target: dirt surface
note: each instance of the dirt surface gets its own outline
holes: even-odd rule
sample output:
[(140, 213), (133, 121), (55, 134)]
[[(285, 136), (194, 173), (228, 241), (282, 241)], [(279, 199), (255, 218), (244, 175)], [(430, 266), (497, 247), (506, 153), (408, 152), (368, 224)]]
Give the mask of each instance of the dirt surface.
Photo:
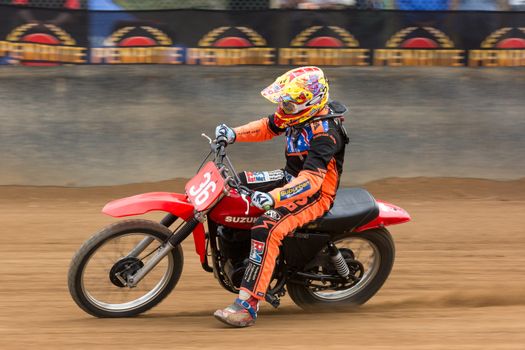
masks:
[[(100, 214), (100, 209), (107, 200), (147, 191), (180, 191), (182, 182), (178, 181), (102, 188), (0, 187), (0, 208), (2, 228), (0, 239), (0, 349), (120, 349), (125, 348), (148, 349), (223, 348), (232, 349), (269, 348), (464, 349), (525, 349), (525, 232), (522, 224), (525, 210), (525, 180), (501, 182), (471, 179), (387, 179), (364, 186), (378, 198), (393, 202), (409, 211), (413, 218), (413, 223), (391, 227), (397, 250), (396, 262), (390, 278), (378, 294), (358, 311), (322, 314), (305, 314), (285, 296), (282, 307), (276, 310), (264, 304), (257, 325), (248, 329), (230, 329), (217, 322), (211, 315), (214, 310), (231, 302), (233, 295), (221, 289), (212, 276), (201, 269), (190, 238), (184, 245), (185, 263), (183, 275), (175, 291), (159, 306), (142, 316), (130, 319), (96, 319), (86, 314), (75, 305), (68, 293), (66, 275), (70, 259), (82, 241), (105, 225), (116, 220)], [(156, 219), (161, 216), (155, 214), (148, 217)]]

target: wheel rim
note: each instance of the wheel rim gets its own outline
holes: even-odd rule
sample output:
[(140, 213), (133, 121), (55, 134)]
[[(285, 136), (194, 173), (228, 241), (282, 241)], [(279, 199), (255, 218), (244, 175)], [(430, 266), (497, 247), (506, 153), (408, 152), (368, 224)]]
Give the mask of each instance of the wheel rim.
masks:
[(124, 257), (145, 237), (151, 237), (155, 240), (139, 255), (144, 258), (148, 253), (157, 248), (162, 241), (157, 237), (144, 233), (129, 233), (109, 240), (95, 250), (86, 263), (81, 276), (81, 287), (84, 295), (90, 303), (102, 310), (110, 312), (122, 312), (134, 310), (143, 306), (159, 295), (166, 287), (173, 273), (174, 265), (172, 254), (168, 254), (167, 258), (160, 261), (158, 265), (141, 280), (137, 286), (133, 288), (116, 286), (109, 278), (110, 271), (115, 264)]
[(373, 279), (377, 275), (381, 262), (381, 258), (378, 247), (372, 242), (360, 237), (346, 237), (335, 242), (334, 243), (338, 249), (342, 248), (351, 249), (355, 256), (355, 259), (363, 264), (364, 272), (359, 282), (344, 290), (322, 291), (315, 291), (308, 289), (311, 294), (317, 299), (325, 301), (336, 301), (346, 299), (355, 295), (365, 288)]

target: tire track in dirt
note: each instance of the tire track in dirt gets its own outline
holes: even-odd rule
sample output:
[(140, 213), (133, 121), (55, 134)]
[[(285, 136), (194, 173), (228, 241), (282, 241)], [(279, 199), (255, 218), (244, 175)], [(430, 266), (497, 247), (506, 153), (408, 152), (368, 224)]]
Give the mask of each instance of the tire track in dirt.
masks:
[(363, 306), (362, 310), (367, 311), (374, 311), (378, 310), (385, 311), (398, 309), (415, 308), (476, 308), (485, 307), (506, 306), (508, 307), (525, 305), (525, 292), (522, 290), (509, 290), (468, 291), (460, 290), (455, 292), (437, 293), (433, 295), (417, 296), (405, 298), (393, 301), (385, 301)]

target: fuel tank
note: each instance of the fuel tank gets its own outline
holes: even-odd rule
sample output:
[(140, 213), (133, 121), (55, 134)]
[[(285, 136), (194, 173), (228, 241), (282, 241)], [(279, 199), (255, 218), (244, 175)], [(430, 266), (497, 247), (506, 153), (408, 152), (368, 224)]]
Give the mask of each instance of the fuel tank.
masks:
[[(262, 215), (264, 211), (248, 205), (241, 197), (236, 190), (231, 190), (229, 196), (225, 196), (221, 201), (209, 214), (209, 218), (218, 224), (229, 227), (241, 229), (250, 229), (256, 221), (258, 217)], [(250, 202), (249, 198), (246, 199)], [(248, 213), (246, 214), (247, 209), (248, 209)]]

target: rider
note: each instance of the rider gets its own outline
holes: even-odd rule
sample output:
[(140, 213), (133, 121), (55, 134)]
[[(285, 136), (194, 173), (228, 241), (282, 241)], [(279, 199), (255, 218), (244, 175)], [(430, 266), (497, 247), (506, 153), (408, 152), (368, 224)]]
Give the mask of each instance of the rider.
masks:
[(251, 231), (251, 248), (248, 266), (244, 275), (238, 297), (233, 304), (213, 314), (216, 318), (230, 325), (240, 327), (252, 326), (255, 322), (260, 300), (264, 300), (273, 272), (281, 243), (285, 236), (294, 230), (319, 217), (329, 210), (334, 200), (343, 166), (345, 145), (348, 141), (342, 122), (342, 114), (347, 110), (342, 104), (329, 100), (329, 86), (322, 70), (318, 67), (308, 66), (290, 70), (261, 92), (265, 98), (278, 105), (277, 111), (268, 117), (234, 128), (222, 124), (216, 127), (216, 138), (218, 142), (254, 142), (265, 141), (282, 134), (286, 134), (286, 167), (282, 170), (259, 172), (244, 172), (240, 174), (241, 181), (254, 191), (250, 204), (266, 211), (255, 223)]

